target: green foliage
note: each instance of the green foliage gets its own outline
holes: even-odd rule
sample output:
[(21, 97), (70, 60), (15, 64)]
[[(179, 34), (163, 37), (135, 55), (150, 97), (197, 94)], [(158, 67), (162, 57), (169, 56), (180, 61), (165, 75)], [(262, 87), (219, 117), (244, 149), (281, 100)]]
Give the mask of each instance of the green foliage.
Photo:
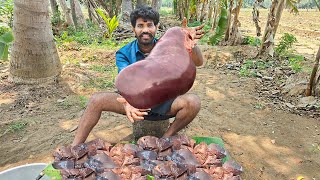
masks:
[(221, 9), (220, 16), (218, 22), (218, 24), (215, 30), (215, 34), (213, 36), (209, 37), (209, 42), (207, 42), (211, 45), (215, 45), (222, 39), (227, 27), (227, 9), (227, 2), (228, 1), (224, 0), (220, 6), (221, 6), (220, 9)]
[(80, 107), (83, 108), (85, 108), (88, 101), (88, 98), (85, 96), (79, 96), (80, 103)]
[(60, 170), (58, 169), (53, 168), (52, 164), (49, 164), (43, 171), (43, 173), (47, 176), (51, 178), (49, 179), (56, 180), (62, 180), (62, 177), (60, 173)]
[(55, 36), (55, 41), (56, 41), (58, 46), (59, 46), (65, 43), (69, 43), (74, 41), (82, 45), (88, 45), (101, 42), (103, 41), (102, 36), (100, 32), (100, 30), (97, 25), (92, 25), (85, 29), (81, 29), (81, 28), (76, 29), (73, 27), (68, 27), (66, 31), (62, 31), (59, 36)]
[(4, 20), (8, 25), (8, 26), (12, 28), (13, 22), (13, 6), (14, 8), (13, 0), (6, 0), (2, 1), (2, 0), (0, 2), (0, 17), (4, 17), (5, 18)]
[(288, 58), (290, 66), (295, 73), (301, 72), (302, 70), (302, 61), (304, 61), (304, 57), (300, 55), (294, 55), (290, 57), (289, 56), (289, 60)]
[(159, 12), (160, 16), (164, 16), (172, 14), (172, 10), (173, 12), (172, 8), (166, 8), (162, 7)]
[(92, 65), (90, 68), (91, 70), (99, 72), (106, 72), (111, 71), (115, 68), (114, 67), (101, 65)]
[(12, 32), (7, 32), (3, 34), (0, 37), (0, 59), (7, 60), (8, 60), (9, 48), (9, 47), (11, 43), (14, 39), (13, 40), (13, 36)]
[(84, 87), (87, 88), (95, 88), (102, 89), (113, 88), (114, 86), (114, 79), (110, 80), (110, 78), (106, 78), (105, 77), (101, 78), (97, 78), (91, 79), (90, 80), (89, 82), (83, 84)]
[(19, 131), (23, 129), (27, 126), (27, 122), (19, 121), (20, 122), (15, 122), (10, 124), (8, 128), (8, 131), (11, 132), (15, 132)]
[(247, 44), (253, 46), (260, 46), (261, 44), (261, 40), (260, 39), (256, 37), (246, 36), (245, 38), (244, 36), (243, 44)]
[(60, 24), (62, 20), (61, 16), (61, 12), (60, 11), (56, 11), (58, 12), (54, 14), (51, 16), (51, 22), (52, 26), (56, 26)]
[(119, 24), (119, 22), (116, 16), (113, 16), (113, 18), (108, 17), (104, 14), (102, 9), (98, 8), (97, 10), (96, 8), (97, 13), (101, 16), (106, 24), (107, 28), (107, 32), (105, 33), (105, 37), (110, 38), (112, 38), (112, 34)]
[(11, 32), (11, 28), (4, 26), (0, 26), (0, 36), (1, 36), (6, 33), (9, 32)]
[(296, 43), (297, 41), (296, 37), (293, 35), (288, 33), (284, 33), (284, 34), (281, 38), (279, 43), (275, 49), (275, 52), (280, 55), (282, 55), (287, 54), (291, 47), (292, 47), (293, 43)]
[(260, 60), (256, 61), (252, 60), (248, 60), (244, 62), (239, 71), (239, 75), (241, 76), (248, 77), (253, 77), (257, 76), (257, 70), (262, 70), (270, 67), (273, 66), (271, 63), (264, 61)]

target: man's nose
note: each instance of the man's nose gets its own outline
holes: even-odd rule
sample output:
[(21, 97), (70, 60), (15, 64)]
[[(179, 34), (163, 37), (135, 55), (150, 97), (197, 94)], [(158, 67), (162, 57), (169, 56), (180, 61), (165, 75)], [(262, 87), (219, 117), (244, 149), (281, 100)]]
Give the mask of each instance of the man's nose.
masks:
[(148, 27), (144, 27), (142, 30), (142, 32), (146, 33), (150, 33), (148, 32), (150, 31)]

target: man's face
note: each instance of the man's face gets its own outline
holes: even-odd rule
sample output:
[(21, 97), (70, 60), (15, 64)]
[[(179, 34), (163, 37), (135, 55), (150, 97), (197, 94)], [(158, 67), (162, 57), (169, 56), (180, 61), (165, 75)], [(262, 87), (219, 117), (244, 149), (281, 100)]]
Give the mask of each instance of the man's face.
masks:
[(156, 33), (157, 27), (158, 26), (155, 26), (153, 21), (151, 20), (145, 20), (142, 18), (138, 18), (136, 22), (136, 24), (133, 30), (137, 39), (138, 39), (139, 44), (146, 45), (151, 45), (154, 39)]

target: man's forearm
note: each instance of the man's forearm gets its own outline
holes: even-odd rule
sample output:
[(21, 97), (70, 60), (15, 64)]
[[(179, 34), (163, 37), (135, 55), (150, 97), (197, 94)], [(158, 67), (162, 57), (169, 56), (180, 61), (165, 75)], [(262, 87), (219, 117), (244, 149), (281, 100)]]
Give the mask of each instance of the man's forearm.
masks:
[(200, 48), (197, 46), (195, 46), (192, 50), (192, 55), (191, 57), (196, 66), (201, 66), (203, 63), (203, 58)]

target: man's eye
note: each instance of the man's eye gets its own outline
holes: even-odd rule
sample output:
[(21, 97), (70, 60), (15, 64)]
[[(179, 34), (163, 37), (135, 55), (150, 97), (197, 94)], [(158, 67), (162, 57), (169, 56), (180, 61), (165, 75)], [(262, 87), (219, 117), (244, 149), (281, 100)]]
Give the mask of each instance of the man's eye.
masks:
[(153, 27), (154, 25), (153, 24), (149, 24), (148, 27)]
[(141, 25), (137, 25), (138, 28), (141, 28), (143, 26)]

